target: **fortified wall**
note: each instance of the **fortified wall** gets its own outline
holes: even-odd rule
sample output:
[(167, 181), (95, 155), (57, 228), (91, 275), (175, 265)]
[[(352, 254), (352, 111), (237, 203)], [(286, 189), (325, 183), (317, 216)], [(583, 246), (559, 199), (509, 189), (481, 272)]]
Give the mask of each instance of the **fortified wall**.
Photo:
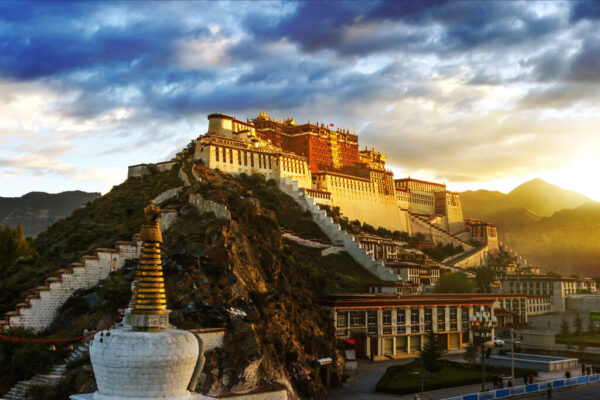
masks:
[(314, 197), (316, 204), (327, 204), (319, 198), (319, 193), (326, 192), (330, 194), (330, 204), (334, 207), (339, 207), (342, 214), (349, 219), (365, 222), (375, 227), (382, 227), (394, 231), (412, 232), (407, 212), (399, 207), (394, 194), (383, 191), (378, 183), (369, 179), (330, 172), (320, 172), (313, 174), (313, 182), (316, 190), (307, 192), (309, 196)]
[[(108, 277), (111, 272), (115, 272), (123, 267), (127, 260), (133, 260), (139, 258), (141, 247), (138, 235), (134, 235), (131, 241), (116, 241), (114, 248), (98, 248), (92, 254), (81, 257), (80, 261), (57, 271), (57, 275), (46, 280), (44, 285), (37, 287), (33, 293), (27, 296), (25, 300), (17, 305), (14, 311), (6, 312), (4, 321), (0, 321), (0, 331), (12, 327), (24, 327), (39, 332), (49, 327), (61, 306), (78, 290), (92, 288)], [(166, 230), (175, 219), (176, 210), (164, 209), (161, 213), (161, 229)]]
[(74, 263), (65, 268), (58, 271), (56, 276), (46, 279), (45, 285), (36, 288), (34, 293), (28, 296), (24, 302), (17, 304), (16, 309), (5, 314), (5, 321), (0, 322), (0, 329), (19, 326), (32, 329), (37, 332), (41, 331), (49, 327), (55, 317), (58, 310), (77, 290), (90, 288), (98, 284), (102, 280), (107, 278), (110, 273), (121, 269), (127, 260), (139, 258), (140, 246), (136, 234), (130, 242), (124, 241), (116, 242), (114, 249), (98, 249), (91, 255), (83, 256), (78, 263)]

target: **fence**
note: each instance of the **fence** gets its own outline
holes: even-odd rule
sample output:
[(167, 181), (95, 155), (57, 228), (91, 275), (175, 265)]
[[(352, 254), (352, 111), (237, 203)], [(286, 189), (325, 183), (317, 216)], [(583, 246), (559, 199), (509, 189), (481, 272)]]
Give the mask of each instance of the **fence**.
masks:
[(548, 384), (551, 384), (553, 389), (558, 389), (596, 383), (600, 383), (600, 375), (591, 375), (587, 376), (582, 376), (536, 383), (510, 388), (499, 389), (490, 391), (470, 394), (444, 399), (442, 400), (482, 400), (507, 399), (516, 396), (546, 392)]

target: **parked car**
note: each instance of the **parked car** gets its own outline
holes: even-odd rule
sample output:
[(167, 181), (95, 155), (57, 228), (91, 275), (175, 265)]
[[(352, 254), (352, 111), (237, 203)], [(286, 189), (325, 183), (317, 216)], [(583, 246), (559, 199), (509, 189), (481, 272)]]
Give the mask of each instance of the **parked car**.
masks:
[(494, 337), (494, 344), (496, 347), (500, 347), (504, 345), (505, 344), (504, 340), (497, 338), (499, 337)]

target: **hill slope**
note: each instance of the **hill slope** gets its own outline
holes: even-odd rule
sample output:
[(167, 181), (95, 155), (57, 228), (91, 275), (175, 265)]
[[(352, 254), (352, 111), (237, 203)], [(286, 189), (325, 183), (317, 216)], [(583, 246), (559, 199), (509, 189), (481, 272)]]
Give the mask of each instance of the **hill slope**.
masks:
[(507, 194), (508, 203), (528, 209), (539, 215), (546, 216), (550, 216), (554, 213), (563, 209), (568, 209), (575, 208), (592, 201), (591, 199), (576, 192), (563, 189), (555, 185), (546, 182), (541, 179), (535, 179), (524, 183)]
[(91, 193), (80, 191), (68, 191), (60, 193), (52, 194), (41, 192), (31, 192), (19, 197), (12, 198), (8, 197), (0, 197), (0, 224), (9, 226), (14, 228), (17, 225), (23, 225), (24, 236), (35, 236), (44, 230), (54, 222), (71, 214), (74, 210), (95, 199), (100, 197), (100, 193)]
[(556, 211), (578, 207), (593, 200), (576, 192), (565, 190), (555, 185), (546, 182), (540, 179), (535, 179), (522, 184), (507, 194), (496, 191), (479, 190), (475, 191), (467, 191), (460, 194), (463, 212), (466, 217), (486, 219), (489, 215), (508, 208), (522, 208), (540, 216), (550, 216)]
[(546, 217), (522, 226), (505, 230), (501, 235), (509, 245), (533, 263), (562, 274), (574, 274), (594, 277), (600, 275), (600, 203), (588, 203), (574, 209), (565, 209), (557, 212), (550, 217)]
[(577, 274), (591, 276), (599, 276), (600, 244), (600, 204), (592, 201), (579, 193), (568, 191), (539, 179), (534, 179), (519, 186), (507, 194), (484, 190), (461, 192), (461, 200), (465, 217), (477, 218), (496, 224), (501, 239), (529, 261), (545, 269), (564, 274)]
[[(222, 323), (226, 327), (225, 348), (207, 355), (203, 379), (197, 390), (213, 396), (224, 391), (249, 389), (260, 384), (278, 382), (294, 389), (290, 398), (322, 399), (326, 397), (326, 390), (314, 369), (314, 359), (330, 357), (334, 360), (332, 382), (341, 382), (344, 361), (329, 314), (318, 305), (320, 296), (337, 291), (365, 291), (370, 283), (378, 280), (344, 253), (322, 257), (320, 250), (301, 247), (282, 238), (281, 227), (312, 237), (323, 235), (318, 227), (293, 199), (279, 191), (275, 183), (258, 176), (231, 176), (199, 166), (202, 182), (196, 181), (177, 198), (169, 200), (164, 206), (177, 209), (180, 217), (164, 234), (163, 257), (168, 307), (172, 310), (171, 323), (186, 330)], [(116, 240), (127, 238), (140, 227), (143, 206), (152, 198), (164, 190), (181, 185), (177, 175), (178, 165), (171, 171), (127, 180), (107, 194), (53, 225), (35, 240), (40, 253), (38, 258), (9, 267), (0, 281), (3, 306), (21, 300), (26, 292), (23, 288), (37, 286), (39, 281), (92, 247), (109, 245)], [(84, 328), (99, 328), (112, 319), (115, 307), (104, 309), (87, 305), (85, 294), (75, 294), (47, 333), (64, 336), (79, 335)], [(186, 202), (191, 193), (228, 206), (232, 220), (219, 220), (211, 213), (202, 213)], [(78, 386), (76, 392), (94, 388), (89, 378), (87, 384)], [(41, 273), (39, 267), (53, 260)]]

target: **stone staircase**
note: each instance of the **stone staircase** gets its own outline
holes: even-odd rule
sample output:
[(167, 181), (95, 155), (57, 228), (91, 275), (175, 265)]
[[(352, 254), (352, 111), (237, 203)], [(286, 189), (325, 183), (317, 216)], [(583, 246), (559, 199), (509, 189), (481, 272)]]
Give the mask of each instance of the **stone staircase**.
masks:
[(462, 245), (465, 251), (465, 252), (473, 250), (475, 248), (470, 244), (456, 235), (445, 231), (441, 229), (437, 226), (429, 222), (426, 217), (416, 214), (409, 212), (409, 216), (411, 220), (427, 227), (434, 230), (436, 234), (446, 239), (446, 242), (451, 243), (454, 245)]
[(347, 233), (327, 215), (325, 211), (320, 209), (314, 200), (306, 194), (304, 189), (300, 187), (296, 181), (291, 178), (281, 178), (279, 186), (280, 190), (292, 197), (304, 210), (308, 210), (311, 214), (313, 220), (327, 236), (334, 245), (341, 245), (348, 254), (359, 264), (382, 280), (395, 282), (400, 280), (400, 276), (391, 268), (384, 265), (383, 261), (379, 260), (375, 260), (373, 256), (367, 254), (364, 250), (360, 248), (359, 243), (353, 236)]
[(7, 392), (1, 400), (25, 400), (31, 387), (35, 385), (45, 385), (54, 386), (58, 385), (65, 374), (67, 366), (66, 363), (72, 362), (82, 357), (88, 353), (88, 348), (84, 346), (79, 346), (74, 350), (64, 359), (65, 364), (54, 365), (51, 371), (46, 374), (39, 374), (28, 380), (20, 381)]
[(7, 393), (3, 396), (7, 400), (24, 400), (27, 396), (30, 387), (34, 385), (58, 385), (66, 370), (66, 365), (64, 364), (54, 366), (50, 373), (37, 375), (30, 380), (20, 381)]

